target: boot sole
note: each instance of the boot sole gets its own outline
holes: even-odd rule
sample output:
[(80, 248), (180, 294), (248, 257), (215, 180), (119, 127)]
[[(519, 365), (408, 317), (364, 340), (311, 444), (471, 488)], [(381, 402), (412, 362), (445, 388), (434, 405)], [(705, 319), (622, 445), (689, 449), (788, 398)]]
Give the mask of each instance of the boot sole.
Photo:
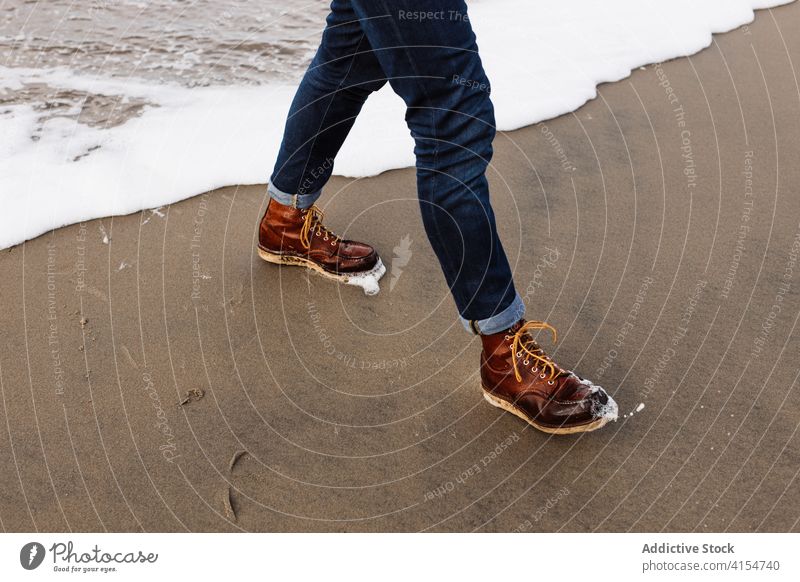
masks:
[[(258, 246), (258, 253), (261, 259), (273, 264), (304, 267), (325, 278), (349, 285), (360, 286), (367, 295), (375, 295), (380, 291), (377, 283), (387, 270), (379, 257), (374, 267), (366, 271), (343, 274), (332, 273), (326, 270), (313, 261), (301, 257), (270, 252)], [(369, 284), (370, 278), (375, 283)]]
[(517, 416), (538, 430), (550, 434), (559, 434), (557, 435), (572, 434), (594, 431), (606, 425), (611, 419), (606, 417), (602, 417), (592, 422), (583, 425), (566, 427), (553, 427), (542, 425), (529, 418), (522, 409), (515, 406), (509, 402), (491, 394), (481, 385), (485, 400), (494, 406)]

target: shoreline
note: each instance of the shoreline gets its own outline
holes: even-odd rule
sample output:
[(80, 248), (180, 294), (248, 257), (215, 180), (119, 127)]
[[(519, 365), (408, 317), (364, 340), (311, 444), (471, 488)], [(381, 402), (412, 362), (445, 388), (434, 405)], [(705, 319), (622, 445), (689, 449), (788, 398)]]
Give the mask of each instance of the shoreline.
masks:
[[(0, 132), (7, 136), (5, 154), (0, 155), (0, 183), (5, 191), (24, 193), (24, 198), (6, 196), (4, 213), (0, 214), (0, 249), (66, 224), (164, 206), (228, 184), (257, 184), (268, 177), (270, 162), (276, 158), (282, 130), (296, 87), (289, 83), (267, 81), (257, 86), (230, 84), (191, 87), (168, 75), (162, 84), (115, 74), (114, 66), (104, 77), (60, 68), (35, 69), (0, 67), (0, 80), (7, 104), (0, 116)], [(713, 42), (713, 32), (745, 27), (762, 6), (792, 0), (727, 0), (724, 10), (714, 2), (691, 7), (691, 22), (686, 22), (686, 7), (674, 2), (656, 2), (646, 7), (624, 3), (602, 5), (584, 0), (569, 5), (525, 3), (520, 0), (494, 0), (492, 6), (479, 2), (470, 7), (471, 18), (482, 48), (482, 58), (492, 86), (474, 89), (492, 92), (497, 128), (506, 132), (574, 111), (596, 97), (598, 85), (626, 80), (635, 70), (649, 63), (697, 53)], [(413, 142), (404, 123), (405, 105), (387, 86), (370, 97), (338, 155), (336, 173), (346, 177), (375, 176), (388, 170), (414, 166)], [(453, 82), (471, 83), (453, 70)], [(608, 34), (607, 23), (626, 22)], [(530, 35), (530, 23), (536, 22), (536, 34)], [(30, 88), (47, 87), (48, 94)]]

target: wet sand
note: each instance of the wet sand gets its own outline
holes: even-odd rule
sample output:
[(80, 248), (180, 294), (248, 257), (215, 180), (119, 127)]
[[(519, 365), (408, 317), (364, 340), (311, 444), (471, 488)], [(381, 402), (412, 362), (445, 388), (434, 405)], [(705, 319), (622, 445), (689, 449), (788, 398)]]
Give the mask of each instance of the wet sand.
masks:
[(628, 79), (601, 87), (599, 97), (571, 115), (498, 137), (490, 179), (498, 223), (530, 318), (546, 320), (560, 331), (552, 351), (561, 363), (607, 387), (621, 405), (621, 418), (596, 434), (551, 438), (483, 402), (478, 384), (479, 341), (463, 332), (419, 219), (413, 170), (396, 171), (366, 180), (333, 179), (321, 201), (329, 224), (342, 234), (375, 243), (389, 269), (378, 296), (260, 261), (253, 247), (264, 203), (264, 186), (226, 187), (156, 211), (66, 227), (0, 253), (0, 403), (0, 526), (7, 531), (421, 531), (800, 531), (800, 407), (798, 395), (800, 252), (800, 92), (794, 66), (800, 62), (800, 4), (758, 13), (755, 24), (716, 37), (713, 46), (693, 57), (638, 70)]

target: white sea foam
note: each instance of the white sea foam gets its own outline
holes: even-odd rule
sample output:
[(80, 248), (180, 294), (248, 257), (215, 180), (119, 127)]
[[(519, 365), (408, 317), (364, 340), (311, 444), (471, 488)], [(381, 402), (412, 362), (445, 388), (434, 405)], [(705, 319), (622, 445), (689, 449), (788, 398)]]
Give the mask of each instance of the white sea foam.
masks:
[(371, 270), (357, 274), (349, 275), (343, 282), (349, 285), (361, 287), (366, 295), (377, 295), (380, 290), (379, 282), (382, 277), (386, 273), (386, 269), (380, 258), (377, 264)]
[[(89, 77), (60, 69), (0, 68), (0, 94), (42, 82), (54, 88), (141, 101), (146, 104), (138, 116), (109, 128), (83, 123), (78, 110), (44, 114), (30, 103), (0, 104), (0, 249), (15, 244), (60, 226), (102, 216), (124, 214), (147, 208), (159, 207), (220, 186), (265, 183), (271, 170), (294, 87), (283, 85), (193, 88)], [(510, 130), (568, 112), (595, 97), (597, 84), (622, 79), (638, 66), (694, 53), (711, 43), (711, 33), (729, 30), (752, 20), (754, 9), (785, 4), (790, 0), (573, 0), (534, 3), (529, 0), (478, 0), (470, 3), (470, 13), (490, 80), (499, 130)], [(412, 143), (404, 124), (403, 103), (386, 88), (371, 98), (335, 163), (337, 175), (364, 176), (413, 164)]]
[(639, 403), (635, 409), (629, 413), (623, 415), (623, 418), (629, 418), (640, 412), (645, 409), (645, 404), (643, 403)]

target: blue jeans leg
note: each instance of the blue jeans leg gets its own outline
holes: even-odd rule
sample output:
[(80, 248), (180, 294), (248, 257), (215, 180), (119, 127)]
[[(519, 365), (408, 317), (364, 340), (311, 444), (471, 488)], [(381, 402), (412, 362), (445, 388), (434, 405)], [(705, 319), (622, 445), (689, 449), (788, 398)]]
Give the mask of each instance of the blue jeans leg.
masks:
[(320, 46), (300, 85), (290, 108), (278, 157), (268, 188), (269, 194), (279, 202), (301, 208), (310, 207), (320, 195), (322, 188), (330, 177), (334, 160), (368, 96), (386, 83), (383, 71), (349, 2), (337, 0), (332, 3)]
[(524, 315), (524, 304), (515, 290), (509, 265), (498, 235), (485, 172), (492, 157), (492, 141), (495, 135), (494, 112), (490, 97), (491, 87), (483, 68), (464, 0), (352, 0), (352, 4), (389, 82), (407, 105), (406, 119), (415, 141), (418, 192), (424, 227), (440, 262), (465, 327), (475, 332), (494, 333), (509, 327)]
[(498, 235), (485, 172), (491, 160), (495, 125), (489, 82), (484, 72), (464, 0), (334, 0), (321, 46), (300, 87), (293, 103), (276, 169), (270, 183), (274, 192), (296, 197), (291, 201), (302, 208), (312, 203), (331, 174), (328, 162), (336, 155), (368, 95), (389, 80), (394, 91), (404, 99), (407, 107), (406, 120), (415, 141), (418, 196), (424, 226), (466, 328), (476, 333), (493, 333), (505, 330), (524, 315), (524, 304), (514, 288), (511, 271)]

